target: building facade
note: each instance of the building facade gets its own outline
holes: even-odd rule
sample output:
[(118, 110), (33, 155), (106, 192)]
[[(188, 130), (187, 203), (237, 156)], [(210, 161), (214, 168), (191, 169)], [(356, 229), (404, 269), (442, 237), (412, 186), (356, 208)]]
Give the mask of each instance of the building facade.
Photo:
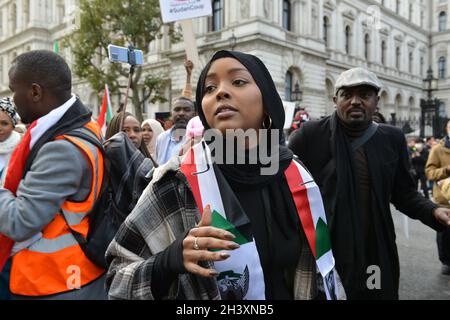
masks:
[[(201, 62), (204, 65), (216, 50), (231, 49), (252, 53), (261, 58), (271, 73), (281, 97), (285, 100), (292, 100), (292, 93), (297, 82), (303, 94), (300, 104), (305, 107), (314, 119), (330, 114), (333, 110), (334, 83), (341, 72), (355, 66), (367, 67), (378, 75), (384, 86), (380, 94), (380, 110), (387, 119), (418, 118), (420, 114), (420, 99), (425, 97), (423, 80), (429, 67), (433, 68), (434, 76), (439, 79), (438, 90), (433, 94), (441, 100), (441, 114), (450, 115), (450, 74), (447, 66), (450, 56), (450, 45), (449, 0), (264, 0), (213, 0), (213, 16), (193, 20)], [(28, 50), (44, 48), (51, 49), (55, 42), (76, 27), (77, 17), (77, 0), (0, 0), (0, 95), (8, 95), (7, 71), (11, 61), (16, 55)], [(145, 72), (155, 72), (167, 76), (166, 97), (169, 101), (181, 93), (185, 79), (183, 43), (171, 43), (167, 35), (150, 44), (150, 54), (146, 57)], [(74, 90), (96, 113), (99, 105), (98, 93), (92, 91), (83, 80), (75, 80)], [(169, 102), (145, 106), (147, 116), (153, 117), (155, 112), (168, 111), (171, 106)], [(194, 86), (202, 66), (196, 66), (194, 73)], [(59, 52), (70, 61), (70, 48)]]

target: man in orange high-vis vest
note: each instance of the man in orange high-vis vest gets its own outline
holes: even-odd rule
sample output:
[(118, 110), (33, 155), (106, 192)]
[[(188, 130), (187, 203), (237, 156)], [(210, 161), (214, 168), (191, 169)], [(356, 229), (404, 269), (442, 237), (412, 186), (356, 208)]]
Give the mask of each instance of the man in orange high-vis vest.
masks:
[(9, 71), (9, 86), (14, 95), (14, 102), (23, 122), (30, 124), (30, 128), (13, 154), (6, 177), (5, 188), (0, 190), (0, 246), (7, 249), (9, 240), (12, 248), (8, 254), (13, 255), (9, 287), (14, 299), (107, 299), (104, 287), (104, 270), (89, 260), (73, 236), (71, 230), (75, 231), (86, 237), (88, 232), (90, 213), (101, 190), (104, 166), (102, 153), (95, 145), (70, 133), (80, 130), (101, 142), (100, 129), (97, 124), (91, 121), (91, 114), (75, 95), (71, 95), (71, 71), (62, 57), (50, 51), (40, 50), (25, 53), (15, 58)]

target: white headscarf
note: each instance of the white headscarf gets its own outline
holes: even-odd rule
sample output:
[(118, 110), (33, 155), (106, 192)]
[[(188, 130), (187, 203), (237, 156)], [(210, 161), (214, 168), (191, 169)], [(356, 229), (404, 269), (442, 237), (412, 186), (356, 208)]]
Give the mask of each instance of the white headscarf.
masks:
[(148, 119), (142, 122), (141, 128), (142, 128), (147, 124), (152, 128), (153, 134), (151, 141), (147, 144), (147, 147), (152, 157), (155, 157), (155, 152), (156, 140), (159, 135), (164, 132), (164, 130), (160, 122), (154, 119)]

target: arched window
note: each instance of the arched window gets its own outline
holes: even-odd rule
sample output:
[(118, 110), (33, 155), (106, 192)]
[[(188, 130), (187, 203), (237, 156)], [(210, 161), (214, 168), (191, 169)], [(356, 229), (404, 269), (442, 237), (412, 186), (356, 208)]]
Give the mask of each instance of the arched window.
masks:
[(284, 29), (291, 31), (291, 4), (289, 0), (283, 0), (283, 10), (282, 25)]
[(423, 78), (424, 76), (424, 59), (423, 55), (420, 59), (420, 74)]
[(409, 73), (412, 73), (413, 71), (412, 72), (413, 68), (413, 53), (411, 52), (409, 53), (408, 62), (408, 69)]
[(369, 60), (369, 52), (370, 38), (369, 34), (365, 34), (364, 41), (364, 55), (366, 60)]
[(439, 58), (438, 67), (439, 77), (440, 79), (444, 79), (446, 76), (446, 61), (445, 57), (441, 57)]
[(285, 77), (285, 100), (288, 101), (292, 101), (292, 96), (291, 94), (293, 90), (293, 74), (289, 71), (287, 71)]
[(348, 54), (350, 54), (350, 43), (351, 31), (350, 26), (346, 26), (345, 31), (345, 52)]
[(442, 11), (439, 15), (439, 32), (442, 32), (446, 30), (447, 28), (447, 17), (446, 12)]
[(381, 48), (381, 61), (382, 65), (385, 65), (386, 61), (386, 42), (384, 41), (382, 41)]
[(222, 4), (221, 0), (213, 0), (212, 6), (213, 10), (213, 13), (211, 23), (211, 31), (219, 31), (222, 27)]
[(325, 44), (326, 47), (328, 47), (328, 40), (329, 36), (328, 34), (329, 30), (328, 25), (329, 27), (329, 21), (328, 17), (324, 16), (323, 19), (323, 37)]
[(400, 70), (400, 61), (401, 63), (400, 56), (401, 56), (400, 51), (400, 47), (397, 47), (396, 50), (396, 67), (398, 70), (399, 72)]

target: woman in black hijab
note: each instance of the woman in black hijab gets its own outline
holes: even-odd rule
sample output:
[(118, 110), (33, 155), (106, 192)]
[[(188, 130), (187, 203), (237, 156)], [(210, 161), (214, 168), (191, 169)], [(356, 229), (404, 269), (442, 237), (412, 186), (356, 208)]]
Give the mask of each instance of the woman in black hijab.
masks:
[[(212, 58), (202, 72), (197, 85), (196, 100), (199, 116), (206, 130), (213, 129), (219, 132), (225, 143), (235, 139), (228, 136), (229, 130), (234, 134), (239, 128), (245, 131), (253, 130), (259, 134), (262, 129), (268, 129), (267, 139), (260, 135), (256, 144), (248, 141), (246, 145), (233, 151), (239, 153), (222, 159), (236, 159), (243, 155), (245, 160), (249, 160), (254, 148), (260, 148), (263, 143), (268, 143), (271, 151), (271, 163), (266, 163), (258, 156), (254, 164), (237, 162), (213, 165), (217, 183), (227, 216), (233, 215), (233, 226), (244, 233), (249, 230), (255, 240), (263, 275), (265, 299), (310, 299), (323, 298), (317, 284), (316, 262), (308, 244), (285, 174), (286, 169), (293, 163), (293, 155), (287, 148), (278, 144), (278, 139), (270, 140), (270, 132), (282, 131), (284, 123), (284, 109), (274, 83), (266, 67), (257, 57), (239, 52), (219, 51)], [(189, 178), (180, 167), (180, 160), (173, 158), (167, 165), (156, 170), (152, 183), (140, 199), (140, 203), (124, 224), (107, 252), (107, 258), (110, 263), (107, 284), (110, 297), (116, 298), (151, 299), (171, 298), (198, 299), (241, 299), (246, 295), (229, 288), (238, 286), (239, 282), (232, 282), (233, 275), (218, 273), (211, 262), (227, 260), (230, 256), (229, 252), (239, 248), (235, 236), (221, 228), (211, 226), (211, 211), (209, 205), (204, 208), (198, 208), (194, 199), (197, 187), (191, 183), (186, 191), (184, 187)], [(344, 298), (344, 294), (338, 275), (335, 283), (340, 289), (338, 298)], [(270, 174), (261, 174), (263, 169), (272, 165), (276, 169)], [(124, 253), (131, 252), (141, 257), (141, 262)], [(215, 149), (214, 159), (224, 155)], [(224, 276), (230, 285), (224, 289)], [(205, 141), (211, 146), (215, 140)], [(200, 220), (199, 209), (203, 212)], [(192, 216), (198, 221), (195, 225)]]
[[(142, 135), (142, 130), (139, 123), (134, 115), (128, 112), (120, 112), (114, 115), (110, 122), (106, 131), (105, 140), (107, 140), (122, 130), (120, 128), (123, 122), (122, 132), (123, 130), (127, 135), (133, 144), (146, 158), (150, 158), (154, 166), (156, 166), (156, 163), (147, 148), (143, 140)], [(125, 114), (125, 121), (122, 120)]]

